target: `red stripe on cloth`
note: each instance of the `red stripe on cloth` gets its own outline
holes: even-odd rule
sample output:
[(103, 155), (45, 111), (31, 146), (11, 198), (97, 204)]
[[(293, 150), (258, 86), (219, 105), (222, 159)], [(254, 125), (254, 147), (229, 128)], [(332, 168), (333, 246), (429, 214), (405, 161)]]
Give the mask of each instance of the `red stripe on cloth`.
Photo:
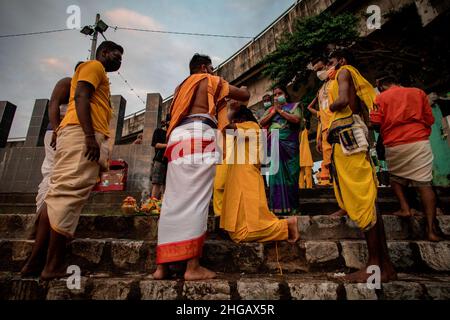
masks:
[(204, 153), (206, 148), (208, 148), (207, 152), (215, 152), (215, 143), (212, 147), (211, 145), (215, 140), (205, 140), (196, 138), (192, 138), (189, 140), (183, 140), (175, 143), (167, 147), (164, 155), (168, 160), (170, 162), (182, 157), (198, 153)]
[(157, 246), (156, 253), (156, 263), (159, 264), (168, 263), (186, 260), (194, 258), (201, 257), (204, 243), (206, 237), (206, 233), (199, 237), (199, 238), (177, 242), (160, 245)]

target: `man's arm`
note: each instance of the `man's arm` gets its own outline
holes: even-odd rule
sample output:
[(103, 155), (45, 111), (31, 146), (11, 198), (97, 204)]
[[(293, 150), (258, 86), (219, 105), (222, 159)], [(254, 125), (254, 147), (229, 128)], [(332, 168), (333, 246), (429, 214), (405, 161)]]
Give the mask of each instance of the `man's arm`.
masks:
[(349, 105), (350, 99), (350, 84), (351, 76), (349, 71), (347, 70), (342, 70), (337, 78), (338, 83), (339, 87), (339, 95), (337, 99), (330, 107), (330, 111), (335, 112), (341, 110), (347, 106)]
[(69, 100), (70, 94), (70, 88), (71, 78), (65, 78), (58, 81), (53, 90), (50, 100), (48, 110), (50, 123), (54, 131), (59, 127), (60, 121), (60, 104), (67, 104)]
[(433, 115), (431, 106), (430, 105), (429, 100), (425, 92), (423, 92), (423, 98), (424, 116), (424, 120), (427, 126), (428, 125), (430, 127), (434, 124), (435, 120)]
[(307, 108), (314, 116), (318, 117), (318, 112), (314, 107), (316, 104), (318, 100), (318, 97), (316, 96), (313, 101), (309, 104)]
[(59, 126), (61, 120), (60, 107), (61, 104), (67, 104), (70, 98), (70, 94), (71, 78), (67, 77), (58, 81), (53, 90), (50, 101), (48, 109), (50, 123), (53, 130), (52, 141), (51, 139), (50, 146), (54, 149), (56, 149), (56, 140), (57, 138), (56, 131)]
[(167, 146), (167, 144), (165, 143), (156, 143), (155, 148), (158, 149), (165, 149)]
[(250, 94), (247, 88), (238, 88), (234, 86), (230, 85), (229, 86), (229, 93), (228, 97), (231, 99), (243, 102), (248, 101), (250, 97)]
[(95, 138), (95, 132), (92, 125), (90, 99), (95, 90), (94, 86), (88, 82), (84, 81), (78, 81), (77, 86), (75, 93), (75, 106), (78, 118), (85, 135), (85, 139), (87, 150), (85, 155), (89, 160), (94, 161), (98, 161), (100, 156), (100, 148)]

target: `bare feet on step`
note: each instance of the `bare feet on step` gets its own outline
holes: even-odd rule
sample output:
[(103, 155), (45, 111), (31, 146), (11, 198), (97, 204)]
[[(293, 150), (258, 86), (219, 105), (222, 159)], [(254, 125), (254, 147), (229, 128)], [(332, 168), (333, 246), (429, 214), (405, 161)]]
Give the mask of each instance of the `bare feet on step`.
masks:
[(300, 236), (298, 228), (298, 217), (291, 217), (287, 219), (288, 227), (288, 240), (286, 240), (290, 243), (295, 243), (299, 240)]
[(412, 211), (400, 210), (395, 212), (394, 211), (393, 215), (400, 217), (406, 218), (411, 217), (414, 215), (410, 212)]
[(160, 264), (158, 265), (156, 270), (153, 274), (153, 279), (158, 280), (160, 280), (167, 279), (169, 274), (168, 269), (169, 268), (165, 265)]
[(342, 217), (347, 215), (347, 212), (345, 210), (341, 209), (339, 209), (339, 210), (331, 214), (330, 216), (335, 217)]
[(197, 268), (185, 271), (184, 278), (187, 281), (206, 280), (213, 279), (216, 277), (216, 273), (206, 268), (199, 266)]

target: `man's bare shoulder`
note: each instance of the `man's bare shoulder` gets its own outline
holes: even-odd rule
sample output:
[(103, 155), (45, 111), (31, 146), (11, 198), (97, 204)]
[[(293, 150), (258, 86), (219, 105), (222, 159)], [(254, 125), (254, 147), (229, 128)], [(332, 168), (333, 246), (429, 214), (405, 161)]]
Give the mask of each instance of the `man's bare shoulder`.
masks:
[(351, 76), (350, 71), (346, 69), (342, 69), (339, 73), (337, 77), (338, 80), (348, 80)]

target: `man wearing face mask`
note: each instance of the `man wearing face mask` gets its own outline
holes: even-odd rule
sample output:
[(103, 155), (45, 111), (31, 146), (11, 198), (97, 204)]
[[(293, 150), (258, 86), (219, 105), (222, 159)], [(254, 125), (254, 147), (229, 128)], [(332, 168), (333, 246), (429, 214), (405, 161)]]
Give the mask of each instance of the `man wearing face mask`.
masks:
[(120, 45), (110, 41), (103, 41), (96, 51), (96, 59), (82, 64), (76, 69), (71, 81), (70, 96), (67, 111), (57, 130), (57, 147), (53, 172), (50, 179), (49, 190), (45, 200), (47, 207), (47, 215), (42, 214), (38, 222), (35, 246), (33, 250), (40, 251), (39, 255), (32, 255), (35, 260), (27, 262), (29, 273), (40, 273), (41, 279), (48, 280), (66, 276), (66, 268), (65, 264), (66, 246), (68, 239), (73, 238), (79, 219), (81, 211), (99, 175), (100, 167), (106, 167), (108, 158), (109, 123), (112, 115), (109, 80), (106, 73), (117, 71), (121, 65), (123, 49)]
[(267, 94), (265, 94), (262, 99), (264, 108), (266, 110), (272, 106), (272, 102), (271, 95)]
[[(333, 80), (336, 72), (334, 67), (327, 66), (327, 60), (324, 58), (318, 58), (312, 61), (313, 70), (316, 71), (317, 77), (324, 83), (319, 90), (317, 96), (308, 107), (309, 110), (319, 118), (318, 134), (317, 141), (317, 150), (323, 154), (323, 160), (321, 166), (321, 186), (331, 186), (330, 177), (329, 166), (331, 162), (331, 146), (327, 141), (329, 124), (330, 124), (331, 113), (329, 109), (329, 95), (328, 93), (331, 80)], [(314, 105), (318, 103), (319, 107), (318, 111), (314, 110)], [(346, 213), (341, 210), (335, 214), (340, 215)]]
[[(346, 50), (337, 50), (330, 55), (330, 62), (337, 70), (336, 78), (330, 85), (330, 96), (332, 103), (329, 108), (333, 113), (329, 130), (328, 140), (332, 146), (332, 172), (335, 195), (340, 207), (346, 210), (348, 215), (358, 226), (365, 235), (369, 254), (367, 266), (377, 265), (381, 271), (380, 277), (381, 282), (388, 282), (396, 279), (397, 275), (389, 257), (382, 217), (376, 210), (377, 184), (375, 170), (370, 157), (369, 150), (367, 122), (369, 110), (373, 110), (375, 95), (375, 89), (359, 72), (356, 68), (350, 65), (353, 59), (351, 54)], [(349, 282), (365, 283), (372, 273), (366, 267), (359, 271), (345, 276), (345, 280)]]

